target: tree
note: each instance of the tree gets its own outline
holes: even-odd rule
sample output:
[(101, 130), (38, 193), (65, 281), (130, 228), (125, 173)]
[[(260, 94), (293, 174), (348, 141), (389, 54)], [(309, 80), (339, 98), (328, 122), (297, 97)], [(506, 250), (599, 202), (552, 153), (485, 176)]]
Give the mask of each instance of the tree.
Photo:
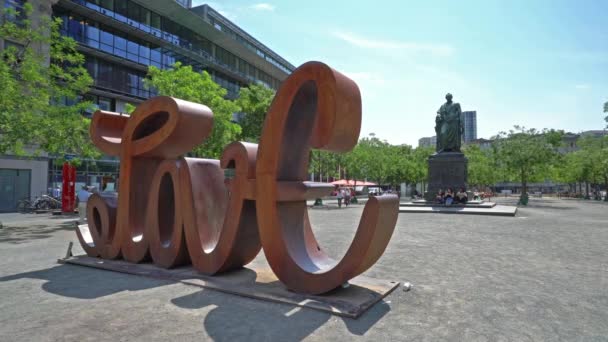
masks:
[(239, 122), (242, 129), (240, 140), (255, 142), (259, 142), (262, 129), (267, 112), (275, 95), (275, 91), (263, 85), (251, 84), (247, 87), (240, 88), (239, 97), (236, 101), (237, 105), (241, 108), (241, 111), (244, 115)]
[(90, 120), (81, 114), (92, 107), (92, 102), (82, 101), (82, 96), (93, 82), (83, 65), (84, 57), (76, 51), (77, 44), (73, 39), (59, 35), (61, 20), (56, 18), (39, 17), (35, 26), (29, 18), (32, 11), (32, 5), (27, 2), (21, 12), (10, 9), (4, 10), (0, 25), (0, 37), (6, 39), (0, 62), (0, 132), (0, 153), (13, 153), (19, 155), (40, 154), (43, 150), (51, 155), (62, 156), (66, 154), (75, 154), (81, 157), (96, 157), (100, 154), (91, 143), (88, 131)]
[(429, 156), (435, 152), (435, 148), (430, 146), (425, 147), (417, 147), (413, 152), (411, 156), (412, 166), (412, 183), (417, 184), (422, 183), (423, 187), (421, 192), (425, 192), (425, 182), (427, 181), (428, 173), (428, 160)]
[(202, 144), (194, 148), (193, 153), (196, 157), (216, 158), (220, 157), (225, 145), (237, 139), (241, 131), (240, 126), (232, 122), (232, 115), (240, 110), (238, 105), (231, 101), (224, 98), (228, 91), (215, 83), (206, 71), (198, 72), (193, 71), (191, 66), (182, 66), (180, 62), (176, 62), (171, 68), (162, 70), (153, 66), (149, 67), (147, 76), (144, 82), (147, 87), (156, 89), (159, 95), (171, 96), (188, 101), (204, 104), (213, 111), (213, 129), (210, 137)]
[(497, 169), (495, 159), (491, 149), (489, 150), (481, 150), (479, 146), (471, 143), (463, 148), (463, 152), (468, 160), (468, 184), (476, 186), (482, 189), (488, 186), (494, 185), (499, 179), (499, 173)]
[(527, 129), (524, 127), (514, 126), (514, 129), (509, 131), (509, 133), (501, 132), (496, 138), (498, 156), (502, 164), (509, 173), (515, 178), (519, 179), (522, 185), (522, 194), (520, 198), (520, 203), (527, 204), (528, 194), (528, 182), (536, 180), (541, 180), (549, 174), (549, 169), (557, 155), (556, 147), (561, 143), (561, 132), (546, 130), (539, 131), (535, 129)]
[(575, 152), (579, 155), (579, 163), (582, 167), (584, 171), (583, 176), (581, 180), (589, 184), (596, 184), (603, 183), (604, 187), (608, 190), (608, 136), (597, 137), (593, 136), (585, 136), (580, 138), (577, 144), (580, 148), (580, 150)]
[[(604, 103), (604, 113), (608, 113), (608, 101)], [(606, 128), (608, 128), (608, 115), (604, 118), (607, 124)]]

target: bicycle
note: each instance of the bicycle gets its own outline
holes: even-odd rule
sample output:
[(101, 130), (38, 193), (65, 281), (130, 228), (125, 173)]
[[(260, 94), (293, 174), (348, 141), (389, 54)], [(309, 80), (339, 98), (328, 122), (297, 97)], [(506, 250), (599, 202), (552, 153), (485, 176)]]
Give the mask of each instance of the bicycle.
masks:
[(17, 204), (17, 208), (18, 212), (23, 213), (29, 213), (33, 211), (35, 209), (34, 208), (30, 199), (28, 198), (24, 198), (20, 200), (19, 200)]

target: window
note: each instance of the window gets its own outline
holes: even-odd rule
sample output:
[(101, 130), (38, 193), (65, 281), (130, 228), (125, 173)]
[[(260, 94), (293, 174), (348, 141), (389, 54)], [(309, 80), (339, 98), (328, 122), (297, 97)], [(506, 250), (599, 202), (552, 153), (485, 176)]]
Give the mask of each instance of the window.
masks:
[(97, 104), (101, 110), (113, 111), (115, 110), (114, 99), (103, 97), (100, 96), (99, 95)]
[(111, 33), (101, 30), (100, 33), (100, 41), (101, 43), (100, 48), (105, 52), (109, 53), (113, 53), (114, 37)]
[[(98, 2), (100, 6), (101, 7), (108, 10), (112, 11), (114, 8), (114, 1), (112, 0), (99, 0)], [(122, 2), (124, 1), (118, 0), (118, 2)]]
[(5, 9), (10, 9), (15, 13), (7, 14), (6, 17), (7, 20), (17, 24), (17, 25), (21, 26), (22, 22), (27, 18), (24, 10), (24, 6), (26, 2), (25, 0), (5, 0), (4, 5)]
[(85, 33), (86, 39), (85, 43), (89, 46), (96, 48), (99, 48), (99, 33), (100, 33), (98, 28), (94, 26), (95, 24), (93, 23), (89, 24), (89, 23), (85, 21), (84, 24)]
[(84, 42), (84, 20), (77, 17), (74, 17), (70, 16), (69, 18), (68, 29), (68, 35), (77, 41), (82, 42)]
[(115, 11), (114, 18), (120, 21), (126, 23), (127, 21), (128, 10), (128, 6), (129, 2), (128, 1), (118, 0), (114, 5), (114, 13)]
[(150, 13), (150, 25), (153, 29), (157, 29), (160, 30), (161, 28), (161, 18), (158, 14), (151, 12)]

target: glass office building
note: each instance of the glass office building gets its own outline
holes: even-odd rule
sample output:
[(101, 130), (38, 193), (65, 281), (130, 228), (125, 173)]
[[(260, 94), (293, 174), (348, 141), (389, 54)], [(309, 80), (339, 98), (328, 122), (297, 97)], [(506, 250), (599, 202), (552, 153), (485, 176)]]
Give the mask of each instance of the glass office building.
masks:
[[(155, 95), (154, 89), (146, 89), (143, 82), (149, 65), (167, 69), (176, 62), (192, 66), (195, 71), (207, 71), (218, 84), (227, 90), (227, 98), (236, 98), (240, 88), (252, 83), (261, 83), (275, 90), (296, 67), (206, 4), (192, 8), (191, 0), (52, 0), (0, 0), (1, 7), (22, 10), (24, 3), (31, 3), (34, 10), (30, 19), (53, 15), (62, 19), (61, 34), (72, 38), (78, 42), (78, 51), (84, 55), (86, 68), (94, 80), (94, 84), (85, 97), (97, 104), (100, 109), (125, 113), (127, 102), (136, 105)], [(52, 157), (43, 156), (26, 159), (9, 155), (0, 156), (0, 182), (8, 192), (1, 194), (0, 211), (11, 211), (15, 209), (17, 200), (28, 195), (34, 197), (47, 192), (61, 183), (61, 165), (55, 163)], [(107, 157), (102, 160), (86, 161), (78, 168), (77, 183), (95, 185), (101, 190), (109, 179), (116, 179), (118, 168), (118, 159)], [(0, 50), (15, 43), (0, 38)], [(24, 19), (23, 16), (8, 19), (18, 21)]]
[(463, 139), (464, 143), (468, 143), (472, 141), (477, 139), (477, 128), (476, 111), (462, 111), (462, 117), (464, 130)]
[(190, 8), (190, 1), (161, 0), (151, 1), (123, 0), (59, 0), (53, 7), (53, 15), (62, 19), (61, 33), (79, 42), (79, 48), (86, 58), (86, 68), (96, 81), (90, 95), (100, 108), (116, 111), (124, 111), (125, 102), (137, 103), (155, 95), (154, 91), (145, 88), (143, 82), (148, 66), (168, 68), (176, 62), (192, 66), (195, 71), (206, 70), (218, 84), (227, 89), (229, 98), (236, 98), (240, 88), (250, 83), (262, 83), (271, 88), (277, 89), (280, 84), (295, 67), (207, 5)]

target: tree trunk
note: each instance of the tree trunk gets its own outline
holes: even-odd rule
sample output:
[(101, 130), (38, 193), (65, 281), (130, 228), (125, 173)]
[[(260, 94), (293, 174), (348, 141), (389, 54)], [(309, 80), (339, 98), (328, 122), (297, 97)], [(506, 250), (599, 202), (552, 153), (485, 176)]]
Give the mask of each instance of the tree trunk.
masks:
[(522, 168), (521, 172), (522, 188), (521, 190), (522, 194), (522, 195), (527, 193), (527, 178), (524, 170)]

